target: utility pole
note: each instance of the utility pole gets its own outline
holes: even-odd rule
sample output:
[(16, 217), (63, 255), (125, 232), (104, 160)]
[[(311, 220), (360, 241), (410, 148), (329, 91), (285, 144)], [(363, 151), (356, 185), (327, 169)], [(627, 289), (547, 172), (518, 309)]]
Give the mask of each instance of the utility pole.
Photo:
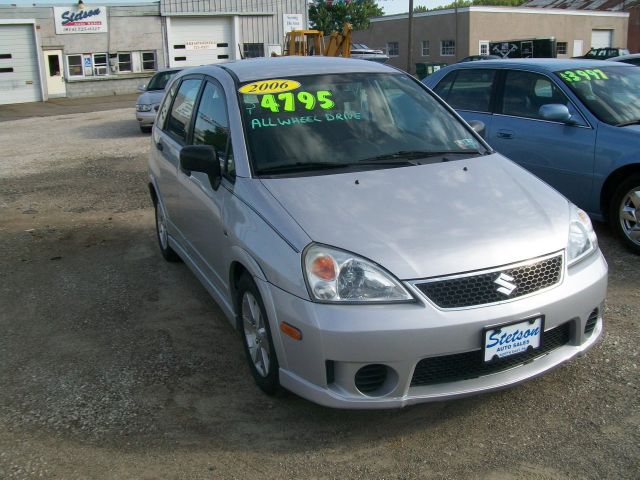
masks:
[(454, 16), (455, 18), (455, 34), (454, 45), (455, 59), (457, 62), (458, 56), (458, 4), (458, 0), (454, 0), (454, 4), (455, 12)]
[(409, 0), (409, 9), (408, 20), (409, 24), (408, 27), (408, 35), (407, 58), (407, 67), (406, 72), (411, 73), (413, 58), (412, 38), (413, 16), (413, 0)]

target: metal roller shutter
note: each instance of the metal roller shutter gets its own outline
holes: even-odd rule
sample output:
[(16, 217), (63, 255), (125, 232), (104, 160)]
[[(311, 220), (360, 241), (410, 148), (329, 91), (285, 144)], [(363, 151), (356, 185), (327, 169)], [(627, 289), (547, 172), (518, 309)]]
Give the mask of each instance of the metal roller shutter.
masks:
[(171, 17), (170, 22), (169, 43), (169, 58), (171, 67), (190, 66), (196, 66), (224, 62), (231, 58), (231, 22), (230, 18), (210, 17)]
[(42, 97), (41, 85), (34, 34), (32, 25), (0, 25), (0, 104), (8, 104), (41, 101)]
[(592, 37), (591, 48), (602, 48), (611, 47), (612, 43), (613, 31), (611, 30), (592, 30)]

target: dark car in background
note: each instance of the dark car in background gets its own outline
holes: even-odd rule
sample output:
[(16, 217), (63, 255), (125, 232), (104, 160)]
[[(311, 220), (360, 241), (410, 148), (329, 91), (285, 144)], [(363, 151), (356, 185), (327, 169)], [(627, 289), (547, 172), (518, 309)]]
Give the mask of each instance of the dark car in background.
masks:
[(621, 62), (566, 59), (503, 59), (505, 60), (459, 63), (445, 68), (422, 80), (468, 121), (482, 121), (485, 125), (484, 137), (493, 148), (538, 176), (585, 210), (596, 220), (607, 220), (631, 250), (640, 254), (640, 89), (640, 69)]
[(497, 60), (503, 58), (497, 55), (473, 55), (471, 56), (465, 57), (458, 62), (458, 63), (474, 61), (491, 60)]
[(575, 57), (573, 58), (592, 59), (603, 60), (615, 57), (629, 54), (629, 49), (607, 47), (605, 48), (591, 48), (586, 54), (582, 56)]

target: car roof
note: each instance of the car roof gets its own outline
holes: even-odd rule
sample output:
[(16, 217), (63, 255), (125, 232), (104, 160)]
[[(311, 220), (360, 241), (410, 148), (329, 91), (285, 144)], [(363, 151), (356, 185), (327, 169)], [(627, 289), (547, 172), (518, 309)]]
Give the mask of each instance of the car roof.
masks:
[[(527, 67), (532, 67), (537, 70), (552, 72), (565, 69), (584, 69), (611, 66), (611, 62), (607, 60), (577, 59), (538, 58), (516, 59), (510, 59), (491, 60), (483, 60), (481, 63), (481, 68), (495, 67), (500, 68)], [(455, 63), (456, 68), (479, 68), (478, 62)]]
[(397, 69), (375, 62), (364, 60), (335, 57), (311, 56), (306, 57), (300, 56), (254, 58), (192, 68), (186, 73), (212, 73), (216, 70), (222, 68), (235, 74), (241, 82), (253, 81), (263, 79), (292, 76), (337, 73), (398, 73)]

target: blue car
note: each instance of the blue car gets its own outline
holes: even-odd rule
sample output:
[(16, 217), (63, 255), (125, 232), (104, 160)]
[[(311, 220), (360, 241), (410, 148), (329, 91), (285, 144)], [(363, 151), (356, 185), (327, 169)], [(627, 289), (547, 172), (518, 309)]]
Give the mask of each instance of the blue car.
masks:
[(596, 220), (609, 221), (624, 243), (635, 253), (640, 253), (640, 69), (631, 65), (597, 60), (520, 59), (461, 63), (449, 66), (425, 78), (423, 82), (442, 98), (467, 121), (480, 121), (485, 124), (484, 137), (493, 148), (538, 176), (585, 210)]

